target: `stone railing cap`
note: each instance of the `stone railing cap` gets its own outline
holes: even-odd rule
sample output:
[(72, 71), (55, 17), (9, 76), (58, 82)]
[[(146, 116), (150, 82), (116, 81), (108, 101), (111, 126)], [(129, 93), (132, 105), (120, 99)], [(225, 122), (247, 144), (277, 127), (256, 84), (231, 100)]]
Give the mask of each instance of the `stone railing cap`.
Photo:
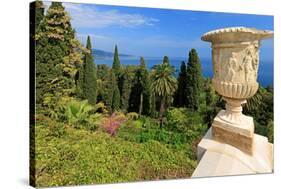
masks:
[(237, 27), (232, 27), (228, 28), (224, 28), (215, 30), (213, 30), (204, 34), (201, 38), (201, 40), (205, 41), (214, 42), (219, 42), (226, 41), (224, 42), (244, 41), (258, 40), (262, 39), (269, 38), (273, 37), (273, 32), (268, 30), (259, 30), (255, 28)]

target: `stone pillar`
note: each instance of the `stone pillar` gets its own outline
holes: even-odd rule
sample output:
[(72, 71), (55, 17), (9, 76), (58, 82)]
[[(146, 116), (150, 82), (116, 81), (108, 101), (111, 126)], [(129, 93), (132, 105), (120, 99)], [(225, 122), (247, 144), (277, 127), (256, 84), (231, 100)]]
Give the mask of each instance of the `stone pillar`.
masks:
[(221, 110), (214, 120), (212, 126), (212, 132), (214, 139), (232, 145), (249, 154), (253, 154), (253, 143), (254, 125), (253, 118), (242, 114), (242, 104), (246, 103), (246, 99), (252, 97), (257, 92), (259, 84), (257, 82), (257, 78), (259, 62), (259, 48), (261, 39), (272, 37), (273, 33), (270, 31), (259, 30), (251, 28), (235, 27), (216, 30), (204, 34), (201, 39), (212, 43), (213, 70), (214, 76), (212, 80), (212, 83), (216, 91), (221, 95), (226, 102), (225, 110)]

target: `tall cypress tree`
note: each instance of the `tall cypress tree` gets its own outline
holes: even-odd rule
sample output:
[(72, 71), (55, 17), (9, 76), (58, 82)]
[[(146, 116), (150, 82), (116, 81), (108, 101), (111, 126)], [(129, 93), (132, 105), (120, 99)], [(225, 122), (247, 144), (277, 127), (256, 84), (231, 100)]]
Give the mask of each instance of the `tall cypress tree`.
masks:
[(36, 41), (36, 104), (39, 106), (45, 106), (53, 110), (57, 107), (57, 103), (62, 96), (71, 96), (75, 95), (76, 88), (75, 77), (78, 65), (82, 64), (82, 56), (81, 49), (83, 52), (84, 49), (75, 37), (75, 31), (71, 28), (70, 18), (60, 2), (53, 2), (47, 11), (46, 15), (40, 23), (37, 33), (35, 37)]
[(119, 57), (117, 45), (115, 45), (114, 58), (112, 68), (116, 77), (118, 78), (119, 76), (121, 67)]
[(127, 111), (129, 106), (129, 99), (131, 91), (132, 83), (133, 77), (132, 79), (133, 70), (130, 69), (130, 67), (126, 67), (124, 70), (124, 71), (120, 80), (122, 85), (122, 91), (120, 91), (121, 97), (121, 105), (120, 103), (121, 108), (123, 111)]
[(146, 65), (145, 62), (144, 57), (141, 56), (140, 59), (140, 68), (142, 69), (146, 69)]
[(116, 85), (116, 80), (114, 72), (111, 69), (109, 72), (109, 78), (105, 81), (104, 90), (104, 102), (105, 104), (110, 110), (111, 111), (113, 95), (114, 89), (114, 85)]
[(110, 70), (109, 77), (104, 86), (105, 87), (104, 92), (104, 100), (105, 104), (109, 109), (112, 112), (119, 109), (120, 105), (120, 93), (119, 89), (117, 85), (116, 78), (114, 73), (113, 70)]
[(140, 60), (140, 65), (139, 65), (135, 75), (134, 82), (131, 92), (129, 100), (129, 111), (136, 112), (140, 114), (144, 114), (148, 115), (150, 112), (150, 86), (149, 77), (145, 62), (143, 57), (141, 57)]
[(205, 97), (206, 107), (204, 115), (204, 120), (206, 124), (207, 122), (208, 127), (211, 127), (214, 117), (217, 115), (219, 109), (216, 105), (218, 101), (218, 99), (215, 93), (215, 89), (213, 88), (211, 79), (207, 78), (204, 83), (204, 87), (206, 96)]
[(145, 87), (146, 83), (145, 79), (145, 75), (147, 75), (146, 71), (146, 67), (145, 62), (143, 57), (140, 57), (139, 76), (140, 77), (139, 80), (141, 89), (140, 92), (139, 109), (139, 114), (141, 115), (143, 110), (144, 96)]
[[(116, 98), (115, 99), (118, 97), (120, 101), (120, 92), (122, 92), (122, 86), (123, 88), (121, 80), (122, 75), (121, 71), (122, 73), (121, 66), (118, 52), (118, 48), (116, 44), (115, 46), (114, 55), (113, 66), (112, 64), (112, 69), (115, 75), (118, 89), (119, 93), (119, 97), (118, 95), (115, 95)], [(122, 102), (119, 102), (118, 106), (120, 106), (120, 103)], [(113, 90), (116, 91), (117, 94), (117, 90), (115, 89)], [(117, 104), (116, 102), (115, 104)]]
[(81, 80), (79, 77), (79, 81), (83, 83), (79, 85), (83, 87), (82, 88), (82, 97), (83, 97), (88, 100), (91, 105), (92, 103), (92, 105), (96, 103), (97, 95), (97, 80), (96, 69), (92, 53), (92, 47), (90, 37), (89, 35), (87, 38), (87, 43), (86, 47), (88, 51), (89, 52), (85, 52), (84, 59), (84, 64), (81, 68), (81, 70), (79, 74), (82, 74), (79, 76), (83, 78)]
[(192, 110), (197, 111), (199, 108), (199, 104), (200, 94), (202, 86), (202, 77), (201, 64), (197, 53), (195, 49), (191, 49), (191, 50), (189, 53), (189, 57), (187, 67), (187, 90), (186, 94), (187, 98), (186, 99), (187, 107), (191, 109)]
[(184, 61), (182, 61), (178, 78), (178, 86), (177, 90), (175, 94), (174, 105), (177, 107), (187, 107), (187, 74), (186, 65)]
[(149, 78), (148, 71), (146, 67), (145, 61), (143, 57), (141, 57), (140, 60), (140, 69), (139, 67), (140, 73), (140, 84), (141, 88), (140, 101), (139, 110), (139, 114), (143, 114), (148, 115), (150, 112), (150, 92), (151, 94), (150, 87), (150, 83)]
[(170, 64), (168, 56), (164, 56), (163, 61), (163, 63), (167, 63)]
[(120, 106), (120, 92), (118, 86), (115, 86), (114, 89), (113, 93), (112, 106), (112, 111), (114, 112), (115, 110), (119, 110)]
[(108, 104), (104, 101), (106, 101), (107, 91), (108, 82), (110, 78), (110, 68), (105, 64), (100, 64), (102, 65), (97, 65), (97, 84), (98, 90), (97, 101), (100, 102), (105, 102), (103, 103)]

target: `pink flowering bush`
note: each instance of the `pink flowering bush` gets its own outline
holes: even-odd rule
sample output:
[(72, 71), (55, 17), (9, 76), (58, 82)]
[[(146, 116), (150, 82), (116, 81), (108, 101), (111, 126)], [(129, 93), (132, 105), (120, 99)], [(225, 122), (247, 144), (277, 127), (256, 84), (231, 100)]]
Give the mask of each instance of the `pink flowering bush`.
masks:
[(115, 136), (119, 127), (120, 127), (122, 123), (126, 121), (126, 118), (124, 114), (122, 114), (116, 115), (114, 112), (110, 117), (104, 118), (102, 122), (103, 129), (109, 134), (112, 136)]

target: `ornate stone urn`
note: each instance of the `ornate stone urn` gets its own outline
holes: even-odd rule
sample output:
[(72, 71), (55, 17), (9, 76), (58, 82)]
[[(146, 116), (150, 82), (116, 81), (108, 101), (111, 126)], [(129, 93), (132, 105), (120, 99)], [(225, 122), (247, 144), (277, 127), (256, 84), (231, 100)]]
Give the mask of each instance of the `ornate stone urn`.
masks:
[(211, 31), (203, 35), (201, 39), (212, 43), (212, 53), (213, 75), (212, 83), (216, 91), (221, 95), (226, 102), (225, 110), (221, 110), (215, 118), (212, 125), (212, 134), (214, 139), (232, 145), (249, 154), (252, 154), (253, 148), (254, 122), (253, 118), (242, 114), (242, 104), (246, 103), (246, 99), (252, 97), (257, 91), (259, 85), (257, 81), (258, 68), (259, 64), (259, 54), (260, 40), (263, 39), (273, 37), (273, 32), (264, 30), (258, 30), (253, 28), (237, 27), (227, 28)]

